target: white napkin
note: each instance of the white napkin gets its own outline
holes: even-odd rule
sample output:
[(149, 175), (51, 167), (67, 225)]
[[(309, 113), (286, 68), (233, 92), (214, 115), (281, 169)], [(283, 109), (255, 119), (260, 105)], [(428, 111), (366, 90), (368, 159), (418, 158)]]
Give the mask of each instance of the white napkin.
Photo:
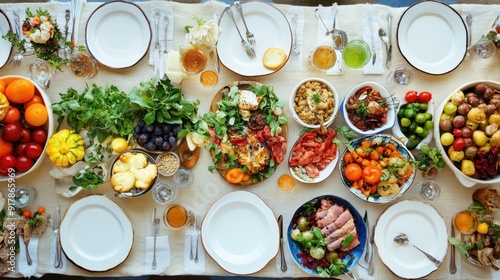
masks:
[(294, 274), (295, 263), (294, 262), (291, 255), (290, 256), (290, 251), (288, 248), (288, 243), (286, 236), (283, 239), (283, 249), (285, 257), (285, 261), (287, 265), (287, 269), (284, 273), (281, 269), (281, 252), (278, 252), (278, 254), (276, 257), (276, 269), (278, 274), (280, 278), (286, 277), (288, 278), (292, 278)]
[(159, 274), (165, 271), (170, 265), (170, 256), (169, 239), (167, 234), (162, 236), (157, 236), (156, 243), (156, 254), (157, 268), (153, 270), (152, 266), (154, 246), (154, 236), (146, 236), (146, 250), (144, 262), (144, 274), (147, 275)]
[(73, 19), (76, 15), (75, 21), (74, 36), (75, 43), (74, 41), (75, 46), (79, 45), (78, 41), (79, 31), (79, 24), (81, 20), (81, 13), (83, 9), (83, 6), (86, 0), (74, 0), (77, 1), (77, 9), (76, 13), (70, 9), (72, 9), (71, 1), (68, 2), (50, 1), (53, 2), (59, 3), (58, 6), (57, 12), (54, 16), (58, 24), (59, 29), (63, 36), (63, 39), (66, 34), (64, 34), (66, 21), (65, 16), (65, 10), (68, 9), (71, 11), (70, 17), (68, 25), (68, 31), (67, 40), (70, 41), (73, 28)]
[(64, 273), (66, 269), (67, 260), (65, 254), (64, 254), (61, 249), (61, 256), (62, 266), (59, 268), (55, 268), (54, 265), (55, 258), (56, 242), (58, 242), (57, 238), (56, 240), (54, 233), (51, 239), (52, 240), (51, 244), (51, 248), (49, 260), (50, 271), (51, 273), (64, 274)]
[[(173, 5), (171, 2), (161, 1), (154, 1), (154, 4), (151, 5), (150, 17), (149, 19), (151, 23), (152, 33), (152, 37), (150, 49), (149, 64), (154, 66), (158, 64), (158, 69), (155, 69), (155, 73), (158, 77), (162, 78), (164, 75), (165, 69), (166, 68), (162, 66), (166, 64), (168, 54), (164, 54), (162, 50), (167, 49), (169, 52), (172, 48), (173, 34), (174, 30), (174, 26)], [(161, 53), (155, 55), (155, 49), (154, 47), (158, 37), (160, 42), (161, 48)], [(167, 37), (167, 42), (165, 42), (165, 17), (169, 17), (168, 32)], [(156, 22), (155, 17), (156, 11), (160, 13), (158, 34), (156, 34)]]
[(19, 236), (19, 257), (17, 265), (18, 267), (18, 272), (22, 274), (25, 277), (29, 277), (34, 276), (38, 278), (43, 275), (36, 273), (37, 265), (37, 260), (38, 238), (37, 236), (33, 236), (28, 244), (28, 249), (32, 262), (31, 266), (28, 266), (26, 257), (25, 248), (26, 247), (22, 236)]
[(372, 57), (364, 69), (364, 74), (384, 74), (385, 68), (384, 70), (383, 61), (384, 61), (382, 49), (382, 42), (378, 34), (379, 26), (375, 18), (375, 13), (373, 5), (369, 4), (365, 4), (363, 11), (363, 40), (369, 45), (371, 50), (374, 45), (376, 55), (376, 59), (375, 64), (372, 64)]
[[(187, 230), (185, 234), (184, 258), (184, 272), (188, 274), (203, 274), (205, 271), (205, 254), (199, 235), (193, 230)], [(193, 247), (194, 256), (196, 253), (196, 240), (198, 239), (198, 260), (197, 264), (194, 260), (191, 260), (190, 255), (191, 245)]]
[[(318, 12), (320, 12), (324, 21), (326, 25), (330, 30), (333, 25), (333, 15), (338, 9), (337, 3), (333, 3), (332, 7), (324, 7), (320, 5), (318, 8)], [(331, 35), (327, 36), (325, 35), (327, 30), (319, 18), (318, 17), (317, 40), (317, 46), (322, 45), (328, 45), (333, 46), (333, 40)], [(337, 57), (337, 61), (333, 68), (326, 71), (326, 75), (340, 75), (344, 74), (339, 71), (339, 66), (343, 65), (342, 56), (342, 52), (335, 49)], [(336, 20), (336, 28), (340, 29), (338, 17), (337, 13)]]
[[(291, 51), (289, 60), (286, 66), (285, 66), (287, 70), (293, 70), (297, 71), (302, 69), (303, 61), (303, 43), (304, 35), (303, 37), (304, 27), (304, 11), (303, 7), (297, 6), (288, 5), (285, 10), (285, 14), (288, 21), (292, 30), (292, 36), (294, 36), (293, 26), (292, 23), (292, 18), (297, 14), (296, 36), (297, 44), (300, 49), (300, 54), (296, 55), (293, 54), (293, 51)], [(293, 37), (291, 41), (295, 40)]]

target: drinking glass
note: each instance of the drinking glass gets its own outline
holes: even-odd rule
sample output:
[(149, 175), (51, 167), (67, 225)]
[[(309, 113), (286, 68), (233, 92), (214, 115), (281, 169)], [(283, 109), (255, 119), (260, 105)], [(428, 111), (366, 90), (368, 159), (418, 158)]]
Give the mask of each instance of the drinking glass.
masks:
[(36, 58), (29, 62), (27, 68), (28, 72), (28, 76), (41, 87), (45, 89), (49, 88), (50, 84), (50, 80), (56, 72), (54, 70), (47, 61), (40, 59)]
[(159, 204), (166, 204), (171, 202), (177, 198), (178, 196), (178, 189), (176, 185), (171, 182), (165, 181), (159, 181), (153, 188), (153, 190), (152, 195), (155, 202)]
[(26, 186), (16, 186), (13, 206), (17, 208), (21, 208), (29, 206), (33, 204), (37, 197), (37, 192), (35, 188)]
[(165, 208), (163, 216), (164, 223), (171, 229), (180, 229), (186, 226), (194, 218), (191, 211), (189, 211), (183, 206), (179, 204), (171, 204)]
[(419, 198), (425, 201), (432, 201), (438, 199), (440, 195), (440, 189), (439, 185), (436, 181), (432, 180), (424, 180), (418, 184), (416, 190), (417, 190), (417, 194)]
[(349, 42), (345, 47), (342, 53), (342, 57), (344, 62), (348, 67), (356, 69), (357, 68), (361, 68), (365, 66), (369, 61), (371, 57), (371, 52), (370, 47), (364, 40), (356, 39)]
[(68, 60), (68, 65), (71, 71), (76, 77), (83, 78), (91, 78), (95, 76), (98, 72), (97, 63), (94, 58), (89, 55), (85, 53), (80, 52), (78, 53), (73, 53)]
[(180, 189), (189, 188), (187, 187), (191, 186), (194, 180), (194, 174), (191, 170), (187, 169), (179, 169), (173, 176), (173, 180), (176, 187)]
[(309, 69), (320, 71), (325, 71), (332, 68), (335, 64), (337, 59), (336, 52), (332, 46), (322, 45), (317, 47), (314, 51), (311, 52), (308, 58), (307, 64)]
[(196, 74), (200, 72), (205, 69), (207, 63), (209, 50), (205, 46), (193, 43), (183, 43), (179, 48), (180, 57), (182, 69), (183, 69), (185, 73), (190, 74)]
[(485, 59), (491, 58), (496, 52), (496, 47), (494, 43), (486, 38), (482, 38), (472, 46), (472, 49), (474, 53), (475, 53), (477, 57)]
[(413, 80), (414, 75), (411, 69), (405, 66), (401, 66), (394, 69), (396, 70), (391, 71), (387, 78), (388, 83), (392, 85), (394, 84), (403, 85), (405, 86), (410, 84)]

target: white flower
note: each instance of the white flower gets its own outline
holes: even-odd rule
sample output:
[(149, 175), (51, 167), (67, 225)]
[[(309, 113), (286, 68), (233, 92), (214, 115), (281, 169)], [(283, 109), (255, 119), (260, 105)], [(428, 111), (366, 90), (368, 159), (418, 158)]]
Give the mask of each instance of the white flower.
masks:
[(30, 33), (29, 37), (31, 41), (36, 42), (34, 43), (39, 43), (43, 44), (47, 42), (52, 36), (53, 25), (49, 22), (45, 21), (40, 24), (39, 29), (35, 29), (34, 32)]
[(199, 24), (192, 27), (189, 32), (189, 40), (203, 44), (211, 48), (217, 43), (219, 32), (219, 27), (215, 20), (211, 19), (200, 25)]

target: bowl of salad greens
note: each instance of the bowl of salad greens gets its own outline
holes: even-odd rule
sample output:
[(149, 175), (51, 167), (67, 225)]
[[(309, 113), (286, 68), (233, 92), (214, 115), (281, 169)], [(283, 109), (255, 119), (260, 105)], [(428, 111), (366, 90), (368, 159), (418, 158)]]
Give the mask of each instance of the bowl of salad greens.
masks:
[(301, 269), (310, 274), (325, 277), (338, 276), (349, 272), (354, 268), (363, 254), (367, 238), (367, 231), (366, 226), (359, 212), (347, 201), (339, 197), (331, 195), (322, 195), (308, 201), (297, 208), (288, 226), (287, 235), (290, 252), (295, 262)]

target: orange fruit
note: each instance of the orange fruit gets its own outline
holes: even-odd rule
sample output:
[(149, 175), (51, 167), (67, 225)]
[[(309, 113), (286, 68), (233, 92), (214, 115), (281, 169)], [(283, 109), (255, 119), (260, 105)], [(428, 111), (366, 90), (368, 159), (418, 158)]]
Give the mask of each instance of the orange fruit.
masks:
[(4, 93), (6, 88), (6, 84), (4, 80), (0, 79), (0, 93)]
[(30, 100), (34, 96), (35, 92), (35, 88), (34, 84), (27, 80), (23, 79), (16, 79), (9, 83), (6, 88), (4, 93), (9, 101), (13, 103), (21, 104), (26, 102)]
[(46, 122), (48, 118), (48, 112), (46, 107), (42, 104), (35, 103), (28, 107), (25, 111), (25, 119), (28, 123), (29, 124), (33, 126), (40, 126), (46, 123)]
[(344, 173), (347, 179), (352, 182), (358, 181), (362, 177), (363, 173), (363, 171), (360, 165), (356, 163), (349, 163), (345, 168)]
[(44, 104), (43, 98), (39, 95), (35, 94), (30, 100), (24, 103), (24, 107), (25, 111), (30, 105), (37, 103), (40, 104)]

